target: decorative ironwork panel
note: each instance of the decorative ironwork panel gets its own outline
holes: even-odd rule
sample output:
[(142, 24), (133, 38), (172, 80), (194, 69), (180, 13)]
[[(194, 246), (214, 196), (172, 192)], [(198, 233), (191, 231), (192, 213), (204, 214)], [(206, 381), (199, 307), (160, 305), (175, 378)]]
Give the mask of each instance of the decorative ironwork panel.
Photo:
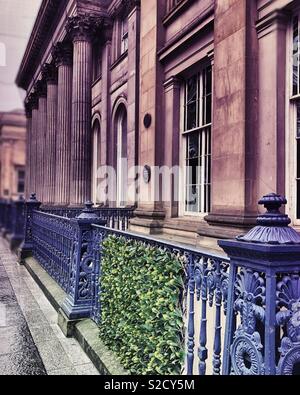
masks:
[(70, 285), (71, 265), (72, 257), (74, 253), (76, 236), (76, 228), (70, 219), (44, 213), (35, 210), (32, 215), (31, 228), (33, 243), (33, 255), (52, 278), (68, 293)]

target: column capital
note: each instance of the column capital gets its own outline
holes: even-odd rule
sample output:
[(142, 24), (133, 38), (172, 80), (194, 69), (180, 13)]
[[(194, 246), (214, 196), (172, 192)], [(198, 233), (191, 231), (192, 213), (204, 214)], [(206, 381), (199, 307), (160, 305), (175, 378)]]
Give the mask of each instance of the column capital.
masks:
[(25, 110), (25, 114), (27, 119), (33, 118), (32, 117), (32, 104), (30, 100), (28, 99), (26, 99), (24, 104)]
[(27, 100), (27, 101), (30, 105), (31, 106), (31, 110), (37, 110), (38, 108), (38, 97), (36, 93), (37, 92), (32, 92), (29, 96)]
[(47, 95), (47, 85), (45, 80), (38, 80), (35, 85), (35, 92), (38, 98), (45, 98)]
[(107, 19), (106, 18), (103, 24), (102, 36), (104, 43), (109, 42), (112, 40), (113, 28), (113, 24), (111, 20)]
[(281, 29), (285, 30), (290, 16), (289, 12), (277, 9), (258, 20), (256, 26), (258, 37), (259, 38), (263, 37), (263, 36), (268, 34), (277, 29)]
[(52, 64), (47, 63), (43, 66), (42, 73), (42, 78), (49, 84), (56, 85), (57, 83), (57, 68)]
[(70, 36), (73, 42), (80, 41), (91, 41), (99, 28), (102, 27), (103, 23), (105, 19), (103, 16), (94, 16), (87, 14), (82, 14), (74, 16), (68, 18), (66, 26), (66, 31)]
[(164, 86), (165, 91), (168, 91), (170, 89), (174, 89), (179, 88), (182, 82), (182, 80), (176, 76), (172, 76), (164, 82), (163, 86)]
[(56, 67), (63, 66), (61, 65), (66, 65), (71, 66), (73, 61), (73, 47), (71, 42), (67, 41), (65, 42), (59, 42), (54, 45), (52, 51), (52, 56), (54, 60)]

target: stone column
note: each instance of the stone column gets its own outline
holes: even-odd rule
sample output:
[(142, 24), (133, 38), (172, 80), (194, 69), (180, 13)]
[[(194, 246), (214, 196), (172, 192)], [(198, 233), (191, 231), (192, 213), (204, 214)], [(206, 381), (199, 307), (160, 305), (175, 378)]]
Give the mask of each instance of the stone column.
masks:
[(45, 80), (39, 80), (37, 83), (37, 93), (39, 97), (39, 104), (37, 128), (36, 143), (37, 141), (36, 156), (36, 165), (37, 179), (36, 192), (39, 199), (41, 201), (44, 203), (45, 188), (45, 154), (47, 127), (47, 86)]
[(67, 30), (73, 41), (73, 73), (72, 96), (71, 159), (71, 193), (70, 204), (75, 206), (84, 204), (84, 202), (91, 199), (91, 121), (91, 107), (92, 103), (91, 99), (92, 85), (92, 40), (97, 24), (95, 18), (87, 15), (79, 15), (68, 19)]
[[(139, 2), (133, 2), (135, 3), (132, 10), (128, 16), (128, 95), (127, 104), (128, 102), (127, 115), (127, 147), (128, 169), (129, 170), (138, 165), (138, 147), (139, 125), (139, 88), (140, 66), (140, 53), (138, 49), (140, 45), (140, 7)], [(128, 190), (128, 198), (127, 205), (134, 205), (137, 199), (135, 188), (132, 188), (132, 183), (134, 175), (129, 172), (128, 183), (129, 181)]]
[[(175, 77), (171, 77), (164, 83), (165, 93), (165, 119), (164, 152), (164, 164), (170, 169), (177, 167), (179, 170), (179, 150), (180, 128), (180, 92), (181, 80)], [(178, 186), (179, 178), (175, 175), (179, 173), (174, 173), (174, 177), (170, 177), (170, 183), (167, 188), (165, 188), (169, 196), (165, 196), (163, 203), (166, 213), (166, 218), (178, 217), (179, 204), (178, 206), (179, 199), (178, 192), (179, 184)]]
[(256, 162), (255, 155), (257, 140), (256, 136), (258, 119), (257, 103), (258, 93), (258, 42), (255, 26), (257, 15), (256, 2), (249, 0), (242, 0), (229, 4), (221, 0), (216, 0), (215, 5), (214, 77), (213, 104), (212, 155), (212, 204), (211, 213), (205, 218), (211, 226), (204, 226), (199, 232), (202, 236), (230, 237), (242, 232), (245, 227), (251, 226), (256, 220), (255, 216), (257, 196), (256, 185)]
[(135, 213), (136, 217), (130, 221), (130, 229), (134, 231), (149, 233), (156, 233), (160, 231), (165, 215), (164, 208), (161, 199), (161, 191), (159, 174), (155, 173), (155, 168), (161, 167), (163, 163), (164, 149), (163, 133), (164, 125), (163, 96), (161, 93), (161, 87), (164, 81), (164, 72), (162, 64), (157, 61), (157, 53), (162, 47), (164, 43), (165, 31), (161, 22), (165, 12), (165, 2), (157, 2), (143, 1), (141, 4), (141, 21), (147, 20), (147, 23), (141, 22), (140, 37), (140, 97), (139, 120), (139, 137), (138, 158), (139, 166), (146, 170), (152, 168), (151, 175), (144, 178), (140, 174), (139, 181), (139, 195), (138, 208)]
[(32, 139), (32, 108), (31, 103), (28, 99), (25, 103), (25, 111), (27, 120), (26, 135), (26, 165), (25, 172), (26, 170), (25, 191), (25, 196), (27, 200), (30, 196), (31, 192), (31, 188), (30, 181), (31, 183), (30, 164), (31, 157)]
[(32, 105), (32, 131), (31, 144), (30, 167), (30, 193), (36, 193), (37, 183), (37, 141), (38, 119), (38, 114), (39, 102), (38, 97), (36, 93), (32, 93), (34, 94), (31, 94), (30, 98)]
[(71, 125), (72, 103), (72, 56), (73, 56), (71, 43), (65, 42), (63, 43), (59, 43), (54, 47), (53, 54), (58, 71), (58, 82), (57, 105), (57, 121), (56, 144), (56, 154), (55, 191), (55, 196), (54, 203), (58, 205), (69, 205), (70, 201), (70, 182), (71, 160)]
[(108, 115), (111, 113), (110, 98), (109, 90), (110, 88), (110, 81), (111, 73), (110, 69), (111, 63), (112, 29), (111, 27), (107, 27), (104, 36), (104, 42), (102, 50), (102, 97), (101, 106), (102, 110), (101, 119), (101, 126), (100, 161), (101, 166), (109, 165), (109, 136), (108, 134), (110, 129), (111, 121), (111, 117)]
[(55, 66), (51, 64), (45, 64), (43, 71), (43, 76), (47, 83), (47, 130), (46, 139), (45, 143), (47, 152), (45, 154), (45, 171), (44, 175), (45, 181), (45, 186), (44, 190), (45, 192), (43, 204), (53, 204), (55, 200), (55, 180), (57, 176), (56, 171), (56, 149), (57, 127), (57, 89), (58, 91), (57, 82), (57, 70)]

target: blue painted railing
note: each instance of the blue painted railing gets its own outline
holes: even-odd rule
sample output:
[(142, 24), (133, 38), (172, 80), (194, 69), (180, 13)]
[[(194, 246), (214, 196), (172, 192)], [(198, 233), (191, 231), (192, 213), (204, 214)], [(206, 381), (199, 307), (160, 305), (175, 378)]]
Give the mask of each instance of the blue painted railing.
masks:
[(33, 211), (31, 224), (32, 230), (31, 236), (32, 238), (32, 255), (38, 260), (41, 265), (56, 282), (68, 293), (70, 289), (70, 280), (72, 259), (74, 252), (74, 248), (76, 237), (76, 229), (71, 219), (57, 216), (37, 211)]
[[(187, 333), (186, 342), (187, 354), (186, 373), (190, 375), (194, 373), (201, 375), (206, 375), (208, 360), (211, 365), (208, 371), (217, 375), (221, 374), (222, 343), (221, 328), (221, 318), (226, 316), (227, 300), (229, 259), (221, 255), (209, 253), (207, 251), (189, 247), (184, 245), (176, 244), (154, 238), (127, 232), (118, 231), (101, 226), (92, 225), (94, 246), (93, 251), (98, 249), (99, 253), (98, 257), (94, 255), (99, 263), (101, 273), (101, 244), (104, 239), (110, 235), (138, 241), (150, 246), (156, 247), (182, 258), (185, 263), (186, 282), (186, 286), (185, 290), (187, 306), (183, 306), (188, 318), (187, 323)], [(208, 336), (213, 336), (213, 347), (212, 354), (210, 357), (207, 346), (207, 340)], [(94, 301), (95, 307), (94, 311), (101, 311), (98, 300), (98, 292), (96, 292)], [(214, 326), (213, 333), (208, 333), (207, 321), (209, 321), (210, 326)], [(196, 320), (196, 316), (201, 317), (199, 321), (199, 327), (195, 331)], [(209, 308), (214, 306), (211, 315), (207, 314)], [(197, 312), (195, 309), (195, 301), (199, 301)], [(193, 367), (198, 359), (197, 368)], [(199, 335), (196, 339), (196, 331)]]
[(229, 256), (231, 260), (230, 278), (228, 292), (228, 309), (225, 336), (225, 350), (223, 368), (223, 374), (248, 375), (300, 375), (300, 234), (289, 225), (291, 221), (288, 216), (280, 212), (279, 208), (287, 203), (286, 199), (273, 193), (263, 197), (258, 203), (266, 208), (267, 212), (258, 216), (257, 225), (244, 236), (239, 237), (235, 240), (223, 240), (218, 243)]
[[(123, 230), (127, 230), (129, 226), (129, 220), (134, 217), (135, 206), (123, 208), (109, 208), (100, 206), (102, 207), (94, 207), (94, 211), (100, 219), (105, 220), (107, 226), (116, 229)], [(62, 217), (75, 218), (80, 215), (84, 207), (80, 208), (64, 207), (42, 207), (41, 211)]]
[(39, 210), (40, 203), (33, 197), (26, 205), (26, 235), (21, 260), (32, 253), (47, 271), (65, 290), (68, 296), (62, 307), (63, 311), (70, 320), (90, 317), (98, 323), (101, 318), (101, 306), (99, 306), (99, 279), (101, 284), (101, 253), (103, 240), (111, 234), (154, 246), (182, 257), (185, 263), (186, 279), (184, 293), (184, 306), (186, 318), (186, 374), (262, 375), (283, 374), (300, 374), (300, 235), (292, 228), (288, 226), (290, 222), (289, 218), (279, 212), (279, 207), (287, 201), (281, 197), (272, 193), (263, 198), (260, 203), (265, 205), (267, 213), (258, 217), (258, 225), (245, 236), (232, 240), (219, 241), (220, 245), (231, 259), (207, 251), (167, 242), (154, 238), (108, 228), (106, 220), (99, 217), (90, 204), (75, 218), (60, 217)]

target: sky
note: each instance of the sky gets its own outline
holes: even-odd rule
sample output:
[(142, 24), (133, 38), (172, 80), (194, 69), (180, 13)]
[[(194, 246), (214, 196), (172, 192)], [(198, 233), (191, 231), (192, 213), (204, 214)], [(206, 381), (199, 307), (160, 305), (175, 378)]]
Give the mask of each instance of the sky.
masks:
[(9, 111), (23, 108), (23, 101), (25, 97), (25, 92), (15, 86), (15, 82), (16, 76), (36, 17), (42, 0), (0, 0), (0, 111)]

